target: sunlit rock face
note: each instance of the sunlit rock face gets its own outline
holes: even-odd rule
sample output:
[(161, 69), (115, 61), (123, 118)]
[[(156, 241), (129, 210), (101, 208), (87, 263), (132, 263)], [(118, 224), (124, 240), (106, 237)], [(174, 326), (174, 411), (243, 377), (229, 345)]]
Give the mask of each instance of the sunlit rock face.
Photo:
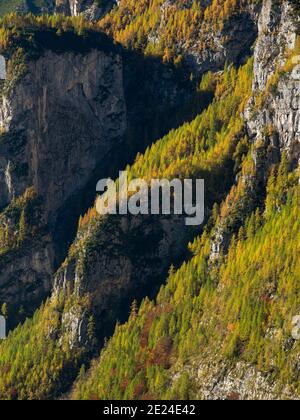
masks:
[[(255, 175), (242, 180), (248, 191), (247, 200), (250, 204), (252, 197), (265, 187), (272, 165), (279, 162), (282, 154), (286, 153), (292, 167), (296, 168), (299, 164), (300, 156), (300, 82), (299, 69), (300, 57), (295, 56), (292, 63), (295, 68), (289, 69), (277, 76), (278, 69), (284, 69), (287, 61), (288, 51), (292, 52), (296, 47), (299, 19), (292, 4), (288, 1), (280, 2), (272, 0), (264, 0), (258, 19), (258, 34), (254, 49), (253, 93), (245, 112), (245, 118), (247, 133), (252, 143), (256, 145), (253, 149), (252, 156), (255, 168)], [(213, 237), (211, 249), (211, 261), (218, 259), (221, 253), (227, 251), (231, 238), (232, 232), (226, 232), (228, 221), (225, 216), (220, 222)], [(262, 98), (260, 104), (257, 98)], [(255, 199), (253, 205), (257, 206)]]
[(116, 4), (116, 0), (103, 0), (99, 1), (91, 0), (55, 0), (55, 13), (63, 13), (67, 15), (77, 16), (82, 13), (87, 19), (92, 20), (98, 20), (106, 13)]
[(2, 316), (0, 316), (0, 340), (2, 340), (6, 338), (6, 321), (4, 317)]
[[(248, 122), (249, 133), (253, 139), (260, 140), (265, 137), (266, 126), (272, 130), (271, 140), (273, 147), (281, 151), (285, 150), (293, 162), (297, 165), (300, 155), (300, 119), (299, 115), (300, 101), (300, 82), (299, 71), (300, 57), (294, 57), (294, 71), (287, 71), (274, 85), (270, 91), (266, 92), (271, 79), (279, 68), (283, 68), (287, 58), (287, 53), (295, 48), (297, 36), (297, 29), (300, 18), (296, 16), (293, 6), (288, 2), (277, 2), (269, 0), (265, 0), (259, 20), (259, 36), (256, 44), (254, 56), (254, 71), (253, 98), (246, 115)], [(253, 111), (256, 96), (264, 91), (265, 101), (263, 108)]]

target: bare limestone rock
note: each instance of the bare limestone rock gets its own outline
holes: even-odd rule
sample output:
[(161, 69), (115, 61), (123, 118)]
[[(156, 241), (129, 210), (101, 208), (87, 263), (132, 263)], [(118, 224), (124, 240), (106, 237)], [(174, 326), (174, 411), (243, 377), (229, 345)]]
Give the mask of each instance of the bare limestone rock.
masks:
[[(271, 79), (284, 66), (288, 52), (295, 48), (299, 21), (290, 2), (289, 1), (279, 2), (268, 0), (264, 0), (262, 11), (259, 21), (259, 36), (256, 44), (254, 58), (254, 69), (253, 98), (249, 105), (246, 115), (249, 133), (254, 142), (266, 138), (266, 131), (271, 132), (269, 139), (273, 148), (277, 149), (280, 153), (286, 151), (292, 162), (297, 166), (300, 156), (300, 83), (295, 70), (287, 72), (281, 76), (277, 82), (266, 92)], [(264, 106), (260, 109), (255, 109), (255, 98), (262, 93), (265, 98)]]
[(7, 95), (3, 94), (1, 99), (0, 112), (1, 139), (0, 144), (0, 207), (4, 208), (16, 197), (20, 196), (31, 186), (42, 200), (41, 226), (49, 226), (37, 243), (27, 244), (25, 248), (10, 254), (2, 256), (0, 260), (0, 301), (17, 303), (26, 301), (37, 302), (39, 297), (49, 292), (55, 267), (55, 253), (51, 227), (55, 225), (61, 210), (89, 183), (92, 174), (104, 164), (107, 165), (107, 159), (112, 150), (118, 150), (123, 140), (127, 126), (127, 114), (124, 96), (123, 73), (123, 65), (121, 56), (113, 52), (105, 52), (100, 49), (81, 54), (71, 52), (59, 54), (49, 50), (39, 58), (29, 62), (26, 74)]

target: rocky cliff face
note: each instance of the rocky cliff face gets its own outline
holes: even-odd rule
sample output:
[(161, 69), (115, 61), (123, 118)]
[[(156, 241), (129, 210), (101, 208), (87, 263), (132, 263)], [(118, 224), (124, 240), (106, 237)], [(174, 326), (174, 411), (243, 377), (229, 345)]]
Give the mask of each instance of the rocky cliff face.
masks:
[[(255, 4), (251, 2), (245, 9), (225, 20), (224, 24), (221, 28), (215, 29), (210, 26), (204, 27), (199, 37), (196, 38), (194, 43), (188, 46), (187, 55), (187, 61), (191, 67), (196, 73), (201, 74), (210, 71), (222, 70), (226, 62), (238, 65), (243, 64), (251, 54), (251, 50), (257, 37), (257, 21), (261, 6), (259, 2)], [(212, 2), (207, 2), (204, 6), (208, 6)], [(200, 46), (205, 44), (205, 49)]]
[(62, 13), (66, 15), (77, 16), (83, 14), (87, 19), (92, 20), (98, 20), (105, 14), (110, 11), (112, 7), (116, 4), (116, 0), (103, 0), (99, 1), (95, 0), (55, 0), (55, 13)]
[(32, 309), (38, 305), (50, 289), (52, 284), (52, 279), (55, 262), (55, 257), (53, 241), (50, 235), (43, 235), (38, 241), (28, 244), (20, 251), (1, 256), (0, 269), (0, 285), (1, 301), (10, 304), (16, 311), (15, 316), (12, 320), (13, 324), (18, 319), (20, 307), (23, 305), (23, 309), (27, 311), (28, 314), (32, 313)]
[[(254, 69), (253, 94), (245, 113), (246, 130), (250, 140), (255, 146), (253, 150), (254, 174), (250, 175), (239, 180), (245, 192), (243, 199), (240, 203), (241, 207), (254, 209), (265, 188), (271, 166), (279, 162), (282, 154), (286, 153), (293, 168), (298, 167), (300, 156), (300, 146), (299, 142), (300, 120), (299, 110), (300, 104), (300, 78), (298, 72), (300, 61), (297, 50), (297, 43), (299, 16), (295, 12), (294, 5), (290, 2), (280, 2), (269, 0), (264, 0), (258, 20), (258, 35), (254, 50)], [(231, 227), (229, 222), (232, 218), (230, 214), (221, 219), (216, 229), (212, 247), (212, 260), (217, 259), (222, 250), (226, 252), (232, 235), (241, 225), (242, 220), (235, 220)]]
[[(300, 157), (300, 118), (299, 114), (300, 98), (300, 78), (298, 72), (300, 61), (296, 47), (299, 19), (296, 15), (293, 5), (289, 2), (277, 2), (269, 0), (265, 0), (258, 24), (259, 30), (259, 36), (255, 48), (253, 98), (246, 116), (250, 135), (255, 140), (266, 139), (266, 127), (273, 133), (269, 137), (272, 147), (280, 152), (285, 151), (296, 166)], [(263, 106), (255, 108), (255, 99), (263, 92)], [(292, 54), (290, 68), (285, 68), (288, 54)]]
[(271, 375), (260, 372), (252, 365), (244, 362), (239, 362), (231, 369), (224, 363), (217, 363), (213, 361), (208, 365), (200, 361), (199, 364), (196, 363), (189, 368), (194, 371), (197, 385), (200, 388), (199, 399), (210, 400), (272, 400), (276, 399), (280, 400), (289, 399), (293, 399), (293, 396), (288, 389), (277, 391), (276, 384), (272, 379)]
[[(0, 126), (5, 135), (1, 143), (1, 177), (0, 182), (2, 194), (1, 208), (6, 206), (13, 197), (21, 195), (28, 186), (33, 186), (38, 195), (45, 197), (45, 211), (50, 218), (67, 199), (86, 184), (91, 174), (112, 149), (118, 146), (126, 129), (126, 108), (124, 98), (122, 64), (120, 56), (107, 54), (95, 50), (85, 55), (78, 55), (71, 53), (58, 55), (49, 51), (42, 58), (29, 63), (28, 71), (22, 82), (17, 84), (13, 91), (8, 97), (4, 96), (0, 112)], [(15, 140), (14, 150), (10, 140), (13, 135)], [(24, 168), (22, 173), (17, 169)]]
[[(67, 228), (69, 219), (77, 218), (75, 197), (86, 187), (98, 169), (100, 177), (110, 153), (119, 148), (127, 128), (126, 107), (124, 96), (122, 59), (117, 53), (105, 53), (100, 50), (94, 50), (84, 55), (72, 53), (59, 54), (49, 51), (37, 60), (29, 62), (25, 77), (7, 94), (3, 94), (0, 110), (0, 123), (2, 132), (0, 150), (0, 162), (1, 208), (7, 206), (15, 197), (19, 197), (31, 186), (42, 200), (42, 215), (41, 225), (43, 230), (41, 242), (27, 246), (27, 250), (21, 250), (2, 266), (0, 278), (1, 301), (18, 302), (21, 295), (28, 301), (42, 293), (49, 291), (55, 266), (53, 234), (55, 231), (56, 221), (62, 217)], [(28, 288), (33, 292), (28, 294)]]

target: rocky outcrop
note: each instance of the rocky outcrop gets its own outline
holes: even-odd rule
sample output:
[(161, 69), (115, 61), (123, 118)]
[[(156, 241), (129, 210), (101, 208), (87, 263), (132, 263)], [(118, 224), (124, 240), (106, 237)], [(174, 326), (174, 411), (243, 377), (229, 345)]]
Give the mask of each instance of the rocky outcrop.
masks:
[(55, 13), (62, 13), (66, 15), (77, 16), (82, 14), (89, 20), (98, 20), (105, 14), (109, 12), (116, 3), (116, 0), (100, 0), (102, 1), (94, 0), (55, 0)]
[(18, 312), (20, 309), (20, 305), (22, 305), (27, 314), (32, 314), (33, 308), (39, 304), (51, 287), (53, 279), (53, 271), (55, 263), (55, 258), (52, 237), (49, 235), (45, 235), (35, 242), (17, 251), (16, 251), (0, 257), (0, 290), (1, 302), (6, 302), (12, 305), (12, 309), (16, 311), (9, 320), (10, 324), (15, 322), (18, 318)]
[[(42, 229), (49, 232), (39, 237), (39, 244), (26, 244), (26, 250), (21, 250), (10, 259), (1, 257), (0, 287), (0, 301), (11, 303), (31, 301), (33, 297), (49, 292), (52, 278), (58, 258), (56, 248), (60, 246), (59, 239), (55, 241), (52, 235), (57, 235), (56, 226), (59, 220), (67, 228), (69, 220), (77, 219), (79, 207), (74, 206), (75, 199), (87, 186), (98, 170), (101, 177), (103, 166), (107, 167), (107, 160), (113, 150), (117, 151), (124, 140), (127, 127), (127, 118), (124, 91), (122, 57), (114, 52), (106, 52), (94, 49), (85, 54), (70, 53), (58, 54), (50, 50), (37, 59), (27, 63), (26, 75), (7, 94), (3, 94), (0, 110), (1, 139), (0, 146), (0, 171), (1, 208), (7, 206), (15, 197), (19, 197), (31, 186), (41, 199), (43, 210), (41, 223)], [(27, 293), (30, 288), (33, 292)]]
[(222, 70), (226, 62), (238, 65), (242, 65), (251, 54), (251, 49), (257, 36), (257, 27), (256, 22), (257, 14), (246, 11), (234, 16), (227, 20), (222, 28), (216, 32), (206, 30), (203, 34), (202, 42), (206, 45), (211, 47), (201, 49), (197, 42), (188, 50), (187, 61), (196, 72), (202, 74), (208, 71)]
[[(192, 231), (186, 231), (183, 217), (125, 216), (110, 216), (102, 220), (92, 220), (87, 230), (80, 230), (76, 240), (72, 247), (75, 252), (67, 258), (55, 277), (53, 292), (53, 298), (69, 291), (79, 298), (90, 296), (90, 308), (96, 321), (97, 336), (100, 341), (112, 334), (116, 319), (123, 321), (127, 319), (130, 306), (134, 299), (141, 300), (145, 295), (154, 296), (167, 274), (170, 264), (181, 257), (191, 236)], [(78, 336), (74, 336), (75, 342), (80, 342)], [(77, 323), (81, 323), (78, 318)]]
[[(279, 152), (286, 151), (294, 165), (297, 165), (300, 157), (300, 78), (297, 73), (297, 69), (300, 59), (295, 55), (291, 60), (291, 67), (286, 69), (287, 55), (295, 49), (296, 45), (299, 17), (295, 12), (292, 3), (288, 1), (280, 2), (269, 0), (265, 0), (263, 6), (259, 21), (259, 36), (256, 44), (254, 58), (254, 71), (253, 98), (249, 105), (246, 117), (248, 124), (249, 134), (253, 141), (257, 141), (268, 138), (273, 149)], [(258, 95), (262, 96), (262, 106), (256, 105)]]
[(201, 392), (196, 396), (200, 399), (209, 400), (275, 400), (294, 399), (294, 395), (290, 393), (288, 389), (281, 390), (279, 393), (276, 387), (276, 383), (270, 374), (265, 374), (256, 370), (252, 365), (244, 362), (237, 363), (236, 366), (228, 366), (223, 362), (217, 362), (211, 361), (208, 369), (208, 365), (200, 361), (199, 364), (195, 363), (191, 368), (194, 372), (197, 385)]
[(78, 16), (82, 14), (85, 18), (89, 20), (94, 21), (98, 20), (111, 10), (117, 2), (116, 0), (44, 0), (37, 2), (33, 2), (29, 0), (23, 0), (15, 9), (20, 13), (28, 13), (30, 12), (36, 14), (48, 13), (50, 14), (57, 13), (57, 14), (61, 13), (67, 16)]
[[(299, 19), (292, 3), (288, 1), (264, 0), (258, 22), (258, 36), (254, 51), (254, 68), (253, 93), (245, 113), (247, 134), (254, 145), (252, 153), (255, 174), (239, 180), (243, 184), (244, 196), (235, 200), (234, 207), (239, 202), (240, 211), (245, 207), (247, 214), (255, 209), (260, 200), (259, 195), (263, 193), (272, 165), (280, 161), (282, 153), (286, 152), (292, 166), (297, 168), (300, 158), (300, 77), (297, 71), (300, 59), (294, 52), (296, 47)], [(231, 211), (228, 216), (221, 219), (213, 237), (211, 249), (211, 259), (215, 260), (227, 250), (233, 233), (237, 232), (242, 223), (242, 219), (228, 230), (232, 216)], [(290, 66), (285, 65), (290, 60)]]
[[(221, 25), (214, 25), (210, 22), (206, 22), (201, 26), (199, 22), (199, 29), (198, 33), (190, 35), (190, 39), (186, 40), (179, 40), (173, 47), (177, 52), (183, 54), (188, 65), (195, 75), (199, 76), (208, 71), (216, 71), (223, 70), (226, 62), (238, 65), (244, 64), (245, 60), (252, 54), (252, 48), (257, 36), (257, 22), (261, 6), (260, 2), (251, 2), (243, 8), (241, 7), (237, 13), (231, 14), (224, 21)], [(171, 18), (174, 10), (192, 8), (194, 1), (187, 1), (182, 4), (175, 0), (166, 0), (161, 6), (161, 19), (160, 26), (154, 32), (150, 34), (150, 41), (156, 43), (160, 37), (160, 32), (164, 32), (164, 29)], [(205, 9), (212, 5), (212, 0), (206, 0), (201, 3), (201, 7)], [(224, 17), (220, 17), (220, 22), (223, 18)]]

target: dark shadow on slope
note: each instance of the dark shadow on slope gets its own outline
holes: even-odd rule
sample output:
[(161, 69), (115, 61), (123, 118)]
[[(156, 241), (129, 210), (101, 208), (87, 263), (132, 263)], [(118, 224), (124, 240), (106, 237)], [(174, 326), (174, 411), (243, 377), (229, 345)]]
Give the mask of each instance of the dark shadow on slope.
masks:
[(103, 159), (91, 176), (89, 181), (84, 189), (80, 190), (66, 202), (52, 222), (51, 228), (56, 246), (56, 269), (60, 266), (66, 255), (69, 247), (76, 235), (79, 217), (85, 213), (94, 203), (96, 192), (96, 185), (99, 179), (110, 177), (114, 179), (118, 178), (119, 171), (125, 169), (127, 165), (134, 162), (137, 153), (143, 153), (147, 147), (173, 129), (186, 122), (190, 121), (207, 107), (214, 95), (210, 92), (198, 92), (194, 83), (190, 81), (183, 69), (177, 69), (173, 66), (165, 64), (158, 58), (146, 57), (139, 53), (124, 51), (124, 87), (127, 112), (127, 129), (125, 138), (120, 140), (119, 146)]
[[(146, 57), (141, 54), (123, 50), (124, 90), (127, 112), (127, 128), (126, 135), (108, 155), (99, 157), (99, 164), (90, 176), (89, 180), (83, 189), (78, 189), (74, 195), (70, 197), (50, 220), (47, 229), (53, 239), (55, 255), (55, 263), (53, 273), (57, 270), (66, 257), (70, 246), (76, 236), (79, 217), (87, 211), (94, 203), (96, 192), (96, 184), (99, 179), (108, 177), (117, 178), (119, 170), (123, 169), (129, 164), (133, 163), (137, 153), (142, 152), (156, 140), (183, 123), (191, 120), (209, 104), (213, 96), (211, 92), (198, 92), (195, 83), (191, 82), (184, 70), (162, 62), (159, 58)], [(35, 310), (48, 294), (39, 294), (28, 302), (21, 300), (11, 309), (11, 313), (18, 314), (10, 319), (11, 328), (33, 314)], [(60, 54), (66, 50), (66, 45), (61, 49), (61, 39), (57, 40), (54, 34), (49, 32), (43, 34), (37, 33), (38, 41), (34, 41), (37, 48), (31, 51), (31, 58), (38, 58), (43, 52), (47, 45)], [(87, 45), (85, 40), (77, 52), (81, 53), (94, 47), (95, 40)], [(36, 249), (40, 242), (27, 243), (28, 253), (30, 248)], [(104, 36), (104, 43), (101, 48), (108, 49), (111, 42)], [(69, 34), (71, 44), (74, 40), (74, 34)], [(12, 255), (11, 259), (19, 257), (17, 255)], [(121, 46), (115, 46), (119, 52)], [(69, 38), (64, 35), (64, 42)], [(23, 251), (17, 251), (22, 255)], [(29, 290), (31, 294), (34, 290)]]

